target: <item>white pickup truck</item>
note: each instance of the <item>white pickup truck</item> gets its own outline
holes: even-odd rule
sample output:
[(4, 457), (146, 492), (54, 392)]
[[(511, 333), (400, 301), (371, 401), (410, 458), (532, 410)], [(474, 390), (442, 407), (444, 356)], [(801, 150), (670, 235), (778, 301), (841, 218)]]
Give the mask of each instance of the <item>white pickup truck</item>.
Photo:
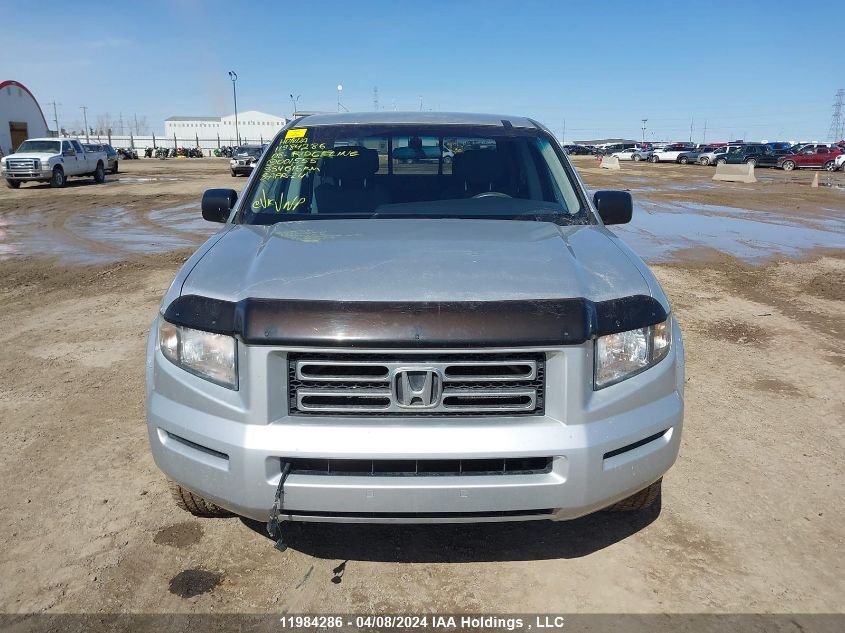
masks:
[(18, 189), (21, 183), (28, 181), (49, 182), (51, 187), (59, 188), (65, 186), (68, 177), (93, 176), (95, 183), (102, 183), (105, 179), (105, 168), (107, 157), (105, 151), (87, 151), (77, 139), (53, 138), (39, 138), (25, 140), (18, 148), (16, 152), (0, 159), (0, 171), (9, 188)]

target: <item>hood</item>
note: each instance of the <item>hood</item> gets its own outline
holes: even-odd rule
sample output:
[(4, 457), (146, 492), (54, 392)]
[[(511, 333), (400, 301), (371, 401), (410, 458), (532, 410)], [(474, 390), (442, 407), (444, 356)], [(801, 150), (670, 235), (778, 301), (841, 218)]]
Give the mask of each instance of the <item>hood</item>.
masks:
[(236, 225), (226, 232), (206, 253), (188, 275), (180, 292), (236, 302), (248, 298), (356, 301), (482, 301), (584, 297), (599, 301), (638, 294), (651, 295), (648, 282), (626, 252), (617, 245), (615, 236), (602, 226), (584, 225), (563, 227), (547, 222), (467, 219), (336, 219), (315, 221), (283, 222), (268, 226)]
[(44, 161), (48, 159), (58, 155), (58, 153), (50, 152), (27, 152), (23, 153), (16, 153), (10, 154), (4, 157), (6, 160), (11, 159), (38, 159)]

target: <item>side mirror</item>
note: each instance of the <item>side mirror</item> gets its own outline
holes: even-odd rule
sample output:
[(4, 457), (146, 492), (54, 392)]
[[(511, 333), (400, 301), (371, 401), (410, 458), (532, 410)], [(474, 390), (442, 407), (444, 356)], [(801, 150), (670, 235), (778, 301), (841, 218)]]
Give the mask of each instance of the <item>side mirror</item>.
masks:
[(209, 189), (204, 192), (202, 199), (201, 206), (203, 218), (207, 221), (225, 223), (237, 200), (237, 193), (231, 189)]
[(603, 222), (605, 225), (622, 224), (629, 223), (632, 217), (633, 207), (631, 194), (625, 191), (605, 190), (595, 192), (593, 199), (595, 205)]

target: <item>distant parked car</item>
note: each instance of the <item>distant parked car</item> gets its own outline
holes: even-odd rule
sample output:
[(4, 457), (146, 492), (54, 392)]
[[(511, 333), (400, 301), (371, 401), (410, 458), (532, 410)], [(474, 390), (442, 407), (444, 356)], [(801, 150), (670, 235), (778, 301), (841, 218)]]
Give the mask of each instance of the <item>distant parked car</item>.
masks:
[[(430, 146), (423, 146), (417, 149), (407, 146), (394, 149), (393, 156), (396, 160), (402, 163), (417, 163), (436, 162), (439, 160), (441, 153), (439, 146), (432, 145)], [(454, 152), (445, 147), (442, 150), (443, 163), (451, 163), (454, 157)]]
[(652, 154), (651, 150), (646, 150), (634, 147), (612, 153), (611, 156), (616, 157), (620, 160), (641, 161), (649, 159)]
[(792, 144), (787, 142), (769, 142), (765, 144), (770, 148), (775, 151), (782, 151), (789, 150), (792, 146)]
[(242, 175), (249, 176), (252, 172), (256, 163), (263, 153), (266, 145), (246, 145), (238, 147), (234, 152), (230, 162), (230, 169), (232, 177)]
[(110, 144), (92, 143), (84, 143), (83, 146), (87, 151), (94, 152), (102, 151), (106, 153), (107, 161), (106, 171), (111, 174), (115, 174), (118, 173), (118, 153)]
[(739, 145), (732, 144), (718, 147), (710, 152), (707, 152), (700, 155), (698, 161), (702, 165), (709, 165), (724, 164), (726, 161), (726, 155), (731, 149), (739, 147)]
[(845, 153), (843, 153), (839, 155), (834, 159), (834, 171), (845, 171)]
[(653, 150), (652, 154), (649, 158), (649, 161), (653, 163), (664, 162), (676, 162), (680, 154), (692, 151), (693, 148), (687, 144), (675, 143), (660, 149)]
[(832, 149), (826, 145), (816, 144), (817, 145), (810, 144), (801, 149), (796, 153), (786, 154), (778, 157), (777, 163), (777, 167), (790, 171), (800, 168), (822, 168), (832, 171), (835, 167), (835, 158), (843, 153), (839, 147)]
[(755, 166), (766, 167), (776, 167), (778, 160), (784, 153), (781, 151), (775, 151), (767, 145), (752, 143), (734, 147), (724, 155), (724, 161), (728, 164), (751, 164)]
[(589, 155), (593, 153), (591, 149), (587, 147), (582, 145), (572, 144), (563, 145), (564, 151), (569, 155)]
[(701, 157), (718, 149), (716, 146), (701, 145), (697, 149), (680, 153), (676, 159), (676, 163), (683, 164), (697, 163), (705, 165), (709, 164), (709, 157), (706, 162), (701, 162)]
[(611, 155), (618, 152), (634, 147), (636, 145), (633, 143), (615, 143), (611, 144), (607, 144), (599, 147), (600, 153), (603, 155)]

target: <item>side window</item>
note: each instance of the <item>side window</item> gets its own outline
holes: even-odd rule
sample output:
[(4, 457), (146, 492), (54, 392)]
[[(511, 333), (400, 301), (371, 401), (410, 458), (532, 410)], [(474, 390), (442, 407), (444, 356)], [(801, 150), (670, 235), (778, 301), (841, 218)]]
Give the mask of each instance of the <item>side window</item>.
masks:
[(828, 154), (829, 152), (828, 148), (824, 147), (819, 147), (817, 151), (818, 154)]
[(63, 154), (71, 150), (72, 148), (69, 142), (67, 141), (63, 141), (62, 144), (62, 152)]
[(79, 153), (83, 153), (83, 149), (79, 142), (75, 140), (72, 140), (71, 143), (74, 149)]

